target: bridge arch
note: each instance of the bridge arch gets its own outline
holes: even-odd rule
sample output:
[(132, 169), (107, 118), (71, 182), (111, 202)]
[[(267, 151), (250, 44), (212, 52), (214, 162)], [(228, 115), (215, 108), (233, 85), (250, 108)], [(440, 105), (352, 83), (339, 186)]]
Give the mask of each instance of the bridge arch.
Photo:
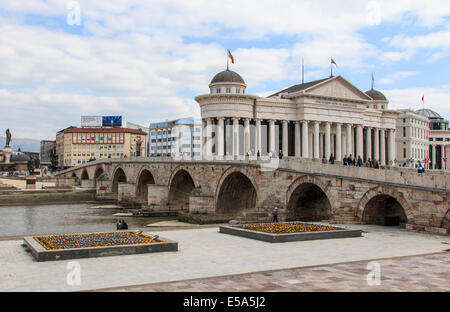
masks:
[(258, 196), (257, 184), (248, 170), (243, 169), (239, 167), (231, 167), (223, 173), (219, 181), (216, 191), (216, 214), (231, 214), (236, 215), (244, 211), (248, 211), (256, 208)]
[(96, 168), (94, 175), (94, 183), (95, 187), (97, 185), (97, 181), (100, 176), (104, 173), (104, 171), (103, 167), (100, 166)]
[(141, 169), (140, 173), (138, 174), (138, 178), (136, 184), (136, 198), (140, 201), (147, 203), (148, 201), (148, 185), (151, 184), (155, 184), (155, 179), (152, 173), (148, 169), (144, 168), (145, 169)]
[[(379, 186), (368, 191), (364, 194), (359, 203), (356, 211), (356, 215), (362, 223), (369, 224), (377, 224), (382, 225), (387, 221), (393, 225), (410, 222), (413, 218), (412, 208), (404, 197), (403, 194), (390, 188)], [(389, 221), (384, 218), (389, 217)]]
[(115, 171), (114, 171), (112, 183), (112, 192), (117, 194), (118, 192), (118, 184), (121, 183), (127, 182), (127, 177), (123, 169), (119, 167), (117, 167)]
[(89, 174), (86, 168), (82, 171), (81, 178), (83, 180), (89, 180)]
[(176, 167), (169, 181), (169, 193), (168, 202), (169, 206), (174, 206), (178, 210), (189, 210), (189, 198), (191, 193), (196, 187), (194, 180), (191, 174), (184, 168)]
[(334, 202), (332, 194), (330, 193), (326, 184), (321, 180), (315, 177), (307, 175), (309, 176), (303, 176), (297, 179), (290, 185), (286, 194), (286, 203), (288, 219), (304, 221), (317, 221), (328, 220), (331, 216), (334, 209)]

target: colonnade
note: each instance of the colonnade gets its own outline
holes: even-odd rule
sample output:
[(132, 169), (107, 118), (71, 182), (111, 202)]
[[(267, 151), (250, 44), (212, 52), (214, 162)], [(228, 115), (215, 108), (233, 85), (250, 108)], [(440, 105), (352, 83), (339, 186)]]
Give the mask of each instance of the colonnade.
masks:
[[(447, 157), (446, 159), (447, 152), (447, 146), (450, 144), (442, 144), (436, 143), (439, 141), (435, 141), (432, 145), (430, 141), (431, 151), (431, 168), (434, 169), (440, 169), (447, 170), (448, 165), (447, 164)], [(438, 159), (437, 154), (437, 146), (439, 146), (440, 150), (440, 156)]]
[[(395, 136), (395, 129), (365, 127), (360, 124), (347, 124), (331, 122), (304, 120), (300, 121), (283, 121), (243, 118), (207, 118), (203, 119), (203, 155), (232, 156), (245, 155), (250, 151), (254, 156), (259, 151), (262, 156), (271, 152), (276, 155), (282, 150), (284, 156), (292, 156), (306, 158), (320, 159), (324, 158), (328, 160), (332, 153), (336, 161), (342, 161), (344, 155), (355, 157), (361, 156), (365, 162), (369, 158), (378, 160), (381, 165), (393, 165), (396, 157)], [(225, 126), (232, 127), (232, 135), (225, 136)], [(267, 139), (266, 149), (262, 150), (262, 138)], [(262, 131), (262, 124), (266, 125), (266, 130)], [(243, 137), (243, 151), (240, 142)], [(279, 137), (277, 147), (276, 142)], [(278, 136), (275, 135), (278, 130)], [(251, 133), (253, 131), (253, 139)]]

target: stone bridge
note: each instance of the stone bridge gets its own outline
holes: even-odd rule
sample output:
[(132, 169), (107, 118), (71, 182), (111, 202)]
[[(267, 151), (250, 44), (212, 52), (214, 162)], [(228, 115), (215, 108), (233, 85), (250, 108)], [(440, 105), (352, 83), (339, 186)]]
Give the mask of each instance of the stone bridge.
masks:
[(423, 230), (436, 233), (447, 234), (450, 226), (449, 202), (450, 198), (450, 174), (442, 171), (429, 170), (421, 175), (415, 169), (389, 167), (378, 169), (359, 167), (347, 167), (288, 157), (281, 160), (257, 159), (253, 156), (237, 160), (175, 160), (171, 158), (137, 158), (100, 160), (59, 172), (58, 176), (79, 178), (83, 187), (96, 188), (98, 196), (106, 195), (117, 196), (118, 201), (139, 203), (152, 211), (165, 211), (176, 210), (183, 220), (198, 222), (221, 222), (234, 219), (248, 221), (269, 221), (273, 208), (278, 207), (280, 220), (303, 220), (308, 221), (329, 220), (335, 223), (368, 223), (386, 225), (390, 223), (404, 225), (408, 229)]

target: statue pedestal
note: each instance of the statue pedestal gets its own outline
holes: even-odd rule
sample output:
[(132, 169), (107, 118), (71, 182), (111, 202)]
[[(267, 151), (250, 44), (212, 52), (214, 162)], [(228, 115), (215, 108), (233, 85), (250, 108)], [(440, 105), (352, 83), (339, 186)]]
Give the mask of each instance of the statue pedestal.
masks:
[(13, 152), (13, 151), (10, 146), (5, 146), (2, 152), (3, 152), (4, 160), (3, 162), (6, 164), (9, 164), (10, 163), (10, 159)]

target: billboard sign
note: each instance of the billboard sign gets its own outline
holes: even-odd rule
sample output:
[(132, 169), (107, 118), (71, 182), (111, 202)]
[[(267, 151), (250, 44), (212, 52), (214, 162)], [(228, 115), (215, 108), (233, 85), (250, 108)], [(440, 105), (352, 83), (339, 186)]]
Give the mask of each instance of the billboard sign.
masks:
[(122, 116), (103, 116), (102, 119), (102, 126), (105, 127), (121, 127), (122, 125)]
[(101, 127), (102, 125), (102, 117), (100, 116), (82, 116), (81, 119), (81, 127)]

